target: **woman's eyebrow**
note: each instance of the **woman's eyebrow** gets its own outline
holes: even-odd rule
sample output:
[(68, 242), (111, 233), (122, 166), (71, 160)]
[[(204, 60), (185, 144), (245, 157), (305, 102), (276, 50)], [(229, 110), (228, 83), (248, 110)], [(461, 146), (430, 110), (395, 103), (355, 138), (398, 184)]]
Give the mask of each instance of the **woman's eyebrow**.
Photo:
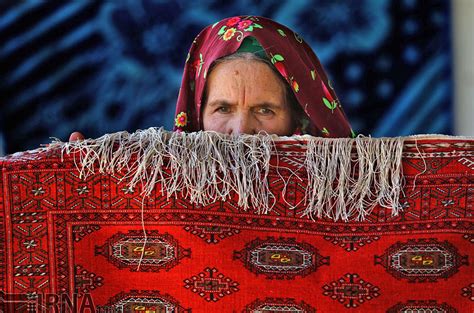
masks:
[(225, 100), (215, 100), (209, 103), (207, 103), (207, 105), (212, 107), (219, 106), (232, 106), (233, 104)]
[[(265, 101), (267, 102), (262, 102), (250, 105), (252, 106), (250, 107), (262, 107), (276, 109), (280, 109), (284, 106), (279, 104), (271, 102)], [(226, 100), (223, 100), (219, 99), (208, 103), (206, 105), (211, 107), (222, 106), (235, 106), (237, 105)]]
[(253, 106), (258, 107), (262, 107), (276, 109), (281, 109), (283, 106), (279, 104), (270, 102), (261, 102), (263, 103), (258, 103), (255, 105)]

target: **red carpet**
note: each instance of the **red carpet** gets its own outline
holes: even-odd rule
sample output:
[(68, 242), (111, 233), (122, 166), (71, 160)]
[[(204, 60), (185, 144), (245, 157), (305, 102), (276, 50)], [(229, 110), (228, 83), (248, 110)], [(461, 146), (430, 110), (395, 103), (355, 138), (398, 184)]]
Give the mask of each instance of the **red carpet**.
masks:
[[(348, 222), (319, 219), (315, 221), (300, 216), (304, 206), (291, 210), (281, 199), (267, 216), (240, 211), (236, 199), (216, 202), (205, 207), (190, 204), (182, 197), (165, 198), (157, 187), (151, 196), (143, 199), (139, 187), (130, 189), (119, 174), (95, 174), (81, 181), (70, 155), (62, 163), (59, 152), (23, 153), (1, 159), (0, 198), (0, 287), (6, 312), (26, 312), (28, 308), (42, 312), (55, 312), (62, 304), (63, 310), (71, 306), (68, 300), (76, 300), (77, 312), (283, 312), (474, 312), (474, 251), (473, 202), (474, 192), (474, 140), (418, 140), (418, 146), (406, 145), (402, 156), (406, 185), (402, 199), (403, 213), (392, 217), (391, 210), (378, 207), (362, 222)], [(278, 144), (277, 148), (289, 152), (279, 159), (280, 167), (296, 168), (304, 158), (304, 151)], [(305, 196), (305, 182), (294, 179), (288, 185), (286, 200), (295, 205)], [(269, 175), (271, 189), (277, 196), (283, 188), (282, 180), (273, 167)], [(145, 245), (141, 218), (145, 221), (147, 240)]]

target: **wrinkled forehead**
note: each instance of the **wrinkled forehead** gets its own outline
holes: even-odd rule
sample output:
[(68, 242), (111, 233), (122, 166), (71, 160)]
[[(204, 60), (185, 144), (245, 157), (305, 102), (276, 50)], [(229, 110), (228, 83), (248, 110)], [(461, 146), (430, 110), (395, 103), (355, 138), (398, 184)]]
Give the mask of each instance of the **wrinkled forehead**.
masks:
[(203, 101), (203, 105), (212, 100), (223, 98), (237, 102), (243, 101), (247, 103), (260, 102), (266, 102), (285, 103), (285, 91), (286, 85), (277, 72), (273, 70), (269, 64), (253, 59), (242, 59), (236, 58), (221, 62), (214, 66), (208, 75)]

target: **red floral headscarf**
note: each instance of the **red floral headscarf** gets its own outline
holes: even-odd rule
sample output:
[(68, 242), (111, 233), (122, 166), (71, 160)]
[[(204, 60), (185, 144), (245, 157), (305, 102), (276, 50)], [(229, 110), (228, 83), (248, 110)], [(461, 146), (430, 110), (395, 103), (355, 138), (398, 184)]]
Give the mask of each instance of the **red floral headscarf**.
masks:
[(208, 69), (216, 59), (233, 54), (238, 50), (244, 38), (251, 36), (255, 38), (265, 51), (267, 57), (291, 87), (297, 100), (309, 119), (310, 123), (305, 132), (314, 136), (335, 137), (344, 137), (355, 136), (353, 132), (336, 95), (319, 60), (312, 50), (297, 33), (284, 26), (264, 17), (250, 16), (239, 16), (225, 19), (207, 27), (195, 38), (187, 57), (180, 90), (176, 108), (175, 131), (198, 131), (202, 123), (201, 116), (202, 97), (205, 86)]

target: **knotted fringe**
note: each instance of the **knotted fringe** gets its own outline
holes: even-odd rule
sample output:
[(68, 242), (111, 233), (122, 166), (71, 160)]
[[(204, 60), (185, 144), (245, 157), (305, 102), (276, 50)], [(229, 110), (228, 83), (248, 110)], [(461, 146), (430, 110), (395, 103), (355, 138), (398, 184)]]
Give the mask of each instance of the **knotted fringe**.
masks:
[[(129, 189), (141, 183), (143, 196), (150, 195), (156, 184), (160, 184), (162, 194), (168, 197), (184, 197), (194, 204), (207, 205), (218, 200), (226, 200), (235, 192), (238, 196), (238, 204), (244, 211), (253, 208), (257, 213), (266, 214), (275, 205), (276, 197), (270, 190), (267, 179), (270, 169), (270, 159), (275, 150), (274, 142), (278, 137), (266, 135), (250, 135), (232, 136), (211, 132), (179, 133), (166, 131), (161, 128), (151, 128), (133, 133), (123, 132), (107, 134), (97, 139), (65, 143), (57, 141), (50, 144), (49, 149), (61, 149), (63, 154), (75, 153), (80, 159), (75, 161), (82, 179), (96, 172), (111, 174), (117, 172), (125, 173), (122, 180), (129, 181)], [(323, 216), (336, 220), (364, 219), (377, 204), (391, 209), (394, 215), (400, 210), (399, 198), (403, 185), (402, 162), (403, 137), (374, 139), (376, 138), (359, 137), (355, 139), (328, 139), (304, 136), (297, 139), (308, 142), (304, 166), (308, 174), (305, 198), (300, 205), (307, 205), (304, 214), (312, 219)]]
[(403, 137), (387, 138), (376, 138), (358, 137), (354, 139), (328, 139), (312, 137), (307, 142), (307, 149), (305, 165), (308, 176), (308, 186), (306, 190), (306, 200), (307, 206), (304, 214), (312, 218), (325, 216), (334, 220), (341, 219), (345, 221), (351, 219), (364, 220), (377, 204), (383, 207), (392, 208), (392, 215), (397, 215), (400, 209), (399, 199), (405, 182), (402, 170)]

